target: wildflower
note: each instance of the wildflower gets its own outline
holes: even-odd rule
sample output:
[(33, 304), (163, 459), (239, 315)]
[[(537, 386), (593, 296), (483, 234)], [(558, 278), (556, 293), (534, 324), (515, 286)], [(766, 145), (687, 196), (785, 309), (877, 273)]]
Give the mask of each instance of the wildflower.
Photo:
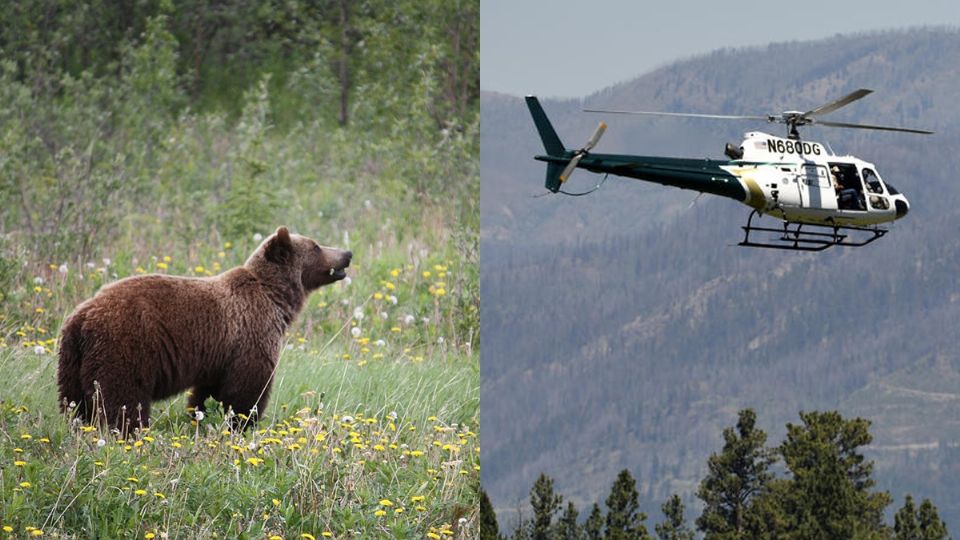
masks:
[(362, 331), (360, 327), (356, 327), (351, 328), (351, 335), (355, 338), (356, 338), (360, 336)]
[(374, 343), (377, 347), (381, 347), (385, 346), (386, 342), (383, 339), (379, 339)]
[(135, 270), (136, 273), (141, 274), (145, 273), (146, 271), (143, 267), (139, 266), (137, 266)]
[(281, 501), (275, 498), (271, 500), (273, 501), (272, 502), (273, 506), (278, 507), (280, 506), (281, 502)]
[(307, 540), (315, 540), (315, 537), (312, 535), (308, 533), (301, 533), (300, 537)]
[(26, 462), (21, 460), (16, 460), (18, 461), (14, 461), (14, 466), (19, 467), (24, 467), (26, 464)]
[(341, 282), (343, 286), (349, 286), (352, 282), (352, 281), (351, 277), (347, 276)]
[(58, 267), (58, 272), (62, 275), (66, 275), (68, 272), (68, 266), (65, 262)]
[(4, 525), (2, 528), (3, 531), (9, 533), (13, 532), (14, 528), (8, 525)]
[(228, 249), (232, 248), (233, 244), (229, 241), (224, 243), (224, 249)]
[(164, 256), (163, 259), (164, 262), (168, 263), (172, 262), (172, 258), (169, 256)]
[(425, 500), (425, 496), (419, 495), (418, 496), (414, 496), (411, 498), (411, 502), (415, 503), (424, 501)]
[(19, 487), (27, 489), (32, 487), (32, 485), (30, 482), (26, 481), (19, 483)]
[(380, 505), (388, 507), (393, 506), (394, 504), (391, 500), (387, 499), (383, 499), (379, 501)]
[(403, 319), (404, 324), (409, 325), (413, 324), (416, 318), (412, 315), (408, 314)]
[(156, 537), (155, 533), (151, 532), (147, 532), (144, 537), (144, 538), (148, 540), (152, 539)]
[(363, 309), (362, 307), (356, 307), (353, 312), (353, 316), (356, 320), (360, 321), (364, 318), (364, 314)]
[(166, 499), (165, 495), (161, 492), (154, 492), (154, 496), (159, 499), (164, 500), (162, 499)]
[(247, 463), (255, 467), (260, 465), (264, 460), (260, 458), (254, 457), (250, 457), (245, 460), (246, 462)]
[(386, 515), (386, 511), (385, 511), (381, 509), (374, 512), (374, 515), (378, 517), (381, 517)]
[(205, 270), (205, 268), (201, 265), (199, 265), (194, 268), (195, 273), (203, 273)]
[(283, 540), (283, 538), (281, 536), (277, 535), (273, 535), (269, 537), (269, 540)]
[(133, 493), (137, 496), (142, 496), (147, 494), (147, 491), (143, 489), (138, 489)]
[(41, 355), (45, 354), (45, 347), (42, 345), (38, 345), (34, 346), (34, 353), (37, 355)]
[(321, 533), (321, 536), (326, 537), (332, 537), (333, 535), (334, 534), (330, 531), (323, 531), (325, 532)]
[[(44, 282), (44, 278), (39, 276), (38, 276), (34, 278), (34, 283), (37, 285), (42, 285)], [(40, 291), (35, 291), (38, 292)]]
[(162, 262), (157, 262), (156, 264), (157, 268), (162, 269), (160, 270), (165, 270), (169, 267), (168, 266), (166, 263)]
[(205, 415), (203, 411), (199, 410), (195, 411), (195, 417), (198, 422), (203, 420)]
[(442, 537), (438, 534), (433, 532), (428, 532), (427, 535), (430, 538), (435, 539), (439, 539)]
[(262, 234), (258, 233), (255, 233), (252, 238), (256, 242), (260, 242), (263, 238)]
[(34, 529), (30, 531), (31, 536), (33, 536), (38, 537), (43, 535), (45, 533), (40, 529)]
[(20, 436), (20, 438), (23, 440), (28, 440), (32, 439), (32, 436), (29, 434), (25, 433)]

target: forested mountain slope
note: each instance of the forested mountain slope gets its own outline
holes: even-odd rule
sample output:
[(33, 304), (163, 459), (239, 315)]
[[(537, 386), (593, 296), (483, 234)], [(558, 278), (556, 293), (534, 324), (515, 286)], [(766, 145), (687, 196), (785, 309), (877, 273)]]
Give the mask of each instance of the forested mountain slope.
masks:
[[(866, 451), (877, 463), (876, 478), (901, 504), (906, 491), (934, 499), (948, 525), (960, 525), (960, 491), (952, 480), (960, 473), (960, 351), (955, 322), (960, 319), (960, 193), (956, 96), (960, 93), (960, 32), (927, 28), (717, 52), (672, 65), (585, 98), (583, 106), (744, 114), (806, 110), (860, 87), (877, 93), (832, 115), (831, 120), (913, 126), (938, 131), (930, 137), (846, 130), (807, 129), (804, 136), (875, 163), (881, 175), (909, 196), (912, 211), (885, 238), (865, 248), (801, 254), (734, 247), (749, 209), (736, 203), (665, 187), (612, 177), (596, 194), (583, 198), (541, 197), (544, 171), (531, 157), (543, 150), (520, 97), (481, 95), (482, 345), (483, 482), (498, 510), (514, 509), (540, 471), (555, 477), (560, 490), (579, 501), (596, 501), (619, 469), (630, 468), (637, 477), (646, 508), (652, 513), (674, 491), (690, 497), (710, 453), (719, 450), (721, 428), (732, 425), (738, 408), (753, 407), (773, 440), (801, 410), (832, 409), (873, 420), (874, 444)], [(581, 102), (543, 103), (567, 147), (581, 146), (601, 118), (611, 125), (597, 151), (721, 158), (724, 141), (738, 141), (745, 130), (763, 129), (781, 135), (782, 126), (590, 115), (580, 112)], [(569, 189), (588, 189), (599, 179), (578, 170)]]

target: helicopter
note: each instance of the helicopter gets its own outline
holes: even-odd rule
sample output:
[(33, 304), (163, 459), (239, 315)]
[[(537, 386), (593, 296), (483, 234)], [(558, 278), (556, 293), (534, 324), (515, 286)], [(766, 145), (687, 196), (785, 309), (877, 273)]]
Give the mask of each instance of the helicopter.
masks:
[[(820, 117), (873, 93), (868, 89), (859, 89), (840, 98), (805, 112), (791, 111), (760, 116), (722, 115), (691, 113), (584, 109), (584, 112), (763, 121), (787, 125), (786, 138), (759, 131), (747, 132), (739, 146), (727, 142), (724, 153), (728, 160), (700, 159), (591, 153), (608, 127), (602, 121), (581, 149), (571, 150), (564, 147), (535, 95), (525, 98), (546, 152), (534, 158), (547, 163), (545, 187), (554, 194), (583, 195), (596, 189), (583, 193), (570, 193), (560, 189), (577, 167), (596, 173), (628, 177), (730, 198), (752, 207), (739, 246), (805, 251), (821, 251), (834, 246), (864, 246), (884, 236), (889, 231), (881, 226), (906, 216), (910, 208), (907, 197), (880, 177), (874, 164), (850, 155), (836, 155), (828, 145), (800, 138), (799, 128), (810, 125), (928, 134), (933, 131), (898, 127), (825, 121)], [(754, 217), (768, 215), (782, 221), (777, 228), (753, 224)]]

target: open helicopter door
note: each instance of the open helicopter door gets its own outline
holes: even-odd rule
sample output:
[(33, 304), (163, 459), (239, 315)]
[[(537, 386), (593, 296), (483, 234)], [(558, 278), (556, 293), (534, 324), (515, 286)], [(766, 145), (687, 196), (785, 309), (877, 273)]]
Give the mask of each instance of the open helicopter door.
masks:
[(802, 165), (796, 180), (801, 193), (801, 206), (805, 208), (832, 210), (837, 210), (837, 196), (833, 183), (825, 166), (812, 163), (807, 163)]

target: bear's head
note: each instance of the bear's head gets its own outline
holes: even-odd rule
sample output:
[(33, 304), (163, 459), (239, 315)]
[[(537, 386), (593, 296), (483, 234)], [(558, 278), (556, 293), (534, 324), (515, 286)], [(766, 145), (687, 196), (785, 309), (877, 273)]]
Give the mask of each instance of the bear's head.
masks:
[(344, 279), (346, 275), (346, 268), (350, 265), (352, 253), (348, 251), (322, 246), (310, 238), (296, 234), (291, 234), (286, 227), (279, 227), (275, 233), (266, 239), (244, 265), (261, 279), (273, 283), (279, 282), (292, 287), (299, 288), (308, 293), (322, 286)]

